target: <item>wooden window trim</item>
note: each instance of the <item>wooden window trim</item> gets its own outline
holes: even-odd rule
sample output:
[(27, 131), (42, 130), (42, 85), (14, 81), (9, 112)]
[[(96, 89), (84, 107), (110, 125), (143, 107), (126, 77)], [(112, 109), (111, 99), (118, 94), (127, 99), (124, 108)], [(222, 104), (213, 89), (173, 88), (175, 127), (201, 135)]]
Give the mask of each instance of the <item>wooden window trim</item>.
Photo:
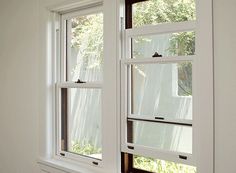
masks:
[(133, 162), (133, 154), (126, 153), (122, 153), (121, 156), (122, 160), (121, 167), (122, 167), (121, 169), (122, 173), (153, 173), (151, 172), (147, 171), (135, 168), (134, 169)]
[(68, 108), (68, 100), (67, 102), (68, 97), (68, 93), (67, 88), (61, 88), (61, 121), (62, 119), (61, 124), (61, 148), (63, 151), (67, 151), (68, 149), (68, 118), (67, 114)]
[[(121, 155), (121, 161), (122, 159), (121, 165), (121, 169), (122, 173), (151, 173), (151, 172), (134, 168), (133, 163), (133, 154), (125, 153), (122, 152)], [(126, 0), (125, 3), (125, 28), (127, 29), (132, 28), (132, 5), (135, 3), (146, 1), (148, 0)], [(131, 133), (128, 134), (128, 138), (131, 140), (133, 139), (132, 128), (133, 124), (131, 121), (130, 124), (128, 127)]]
[(146, 1), (148, 0), (126, 0), (125, 3), (125, 20), (126, 18), (125, 23), (125, 27), (126, 29), (131, 28), (132, 28), (132, 5), (135, 3)]
[[(121, 161), (122, 159), (121, 165), (121, 169), (122, 173), (151, 173), (151, 172), (143, 170), (138, 169), (133, 167), (133, 154), (125, 153), (122, 152), (121, 155)], [(146, 1), (148, 0), (126, 0), (125, 3), (125, 28), (127, 29), (132, 28), (132, 5), (135, 3)], [(133, 139), (132, 130), (132, 121), (131, 124), (128, 126), (131, 132), (131, 133), (128, 134), (128, 138), (131, 140)]]

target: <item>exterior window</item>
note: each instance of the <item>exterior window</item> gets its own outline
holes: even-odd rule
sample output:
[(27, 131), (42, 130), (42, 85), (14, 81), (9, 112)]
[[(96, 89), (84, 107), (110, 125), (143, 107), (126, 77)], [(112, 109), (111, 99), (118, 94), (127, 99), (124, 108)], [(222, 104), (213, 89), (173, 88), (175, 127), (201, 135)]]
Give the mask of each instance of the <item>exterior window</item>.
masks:
[(98, 165), (102, 158), (102, 137), (101, 126), (102, 108), (101, 104), (102, 92), (103, 70), (103, 14), (99, 7), (95, 7), (70, 13), (67, 13), (61, 16), (61, 56), (59, 78), (57, 85), (57, 102), (58, 106), (57, 113), (58, 124), (57, 133), (57, 154), (63, 157), (87, 161)]
[(195, 53), (195, 38), (196, 34), (195, 29), (196, 12), (194, 0), (177, 1), (167, 0), (134, 0), (132, 1), (126, 0), (126, 27), (124, 37), (124, 57), (121, 61), (122, 66), (121, 70), (122, 78), (122, 142), (122, 170), (124, 173), (145, 171), (162, 173), (174, 171), (174, 172), (195, 173), (196, 167), (186, 165), (194, 165), (194, 153), (193, 118), (195, 115), (193, 111), (193, 92), (194, 88), (193, 84), (194, 78), (192, 74), (194, 65)]

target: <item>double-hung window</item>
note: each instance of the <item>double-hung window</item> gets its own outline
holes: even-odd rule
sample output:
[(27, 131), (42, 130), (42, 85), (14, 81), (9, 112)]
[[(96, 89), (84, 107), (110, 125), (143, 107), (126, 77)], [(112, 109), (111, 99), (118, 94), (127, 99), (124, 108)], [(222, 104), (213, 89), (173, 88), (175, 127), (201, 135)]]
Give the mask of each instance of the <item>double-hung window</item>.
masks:
[(56, 9), (56, 16), (61, 19), (55, 21), (61, 24), (57, 29), (57, 50), (56, 84), (55, 111), (55, 143), (53, 153), (56, 158), (73, 163), (86, 163), (81, 165), (95, 170), (99, 172), (145, 173), (156, 172), (160, 173), (171, 172), (196, 173), (213, 172), (213, 127), (212, 60), (211, 17), (204, 14), (210, 14), (211, 0), (200, 1), (190, 0), (116, 0), (88, 1), (78, 1), (76, 8), (74, 3), (61, 9)]
[[(177, 1), (161, 0), (126, 0), (125, 21), (125, 27), (123, 39), (124, 46), (123, 55), (121, 62), (122, 92), (122, 143), (123, 173), (133, 172), (148, 171), (152, 172), (169, 171), (173, 170), (179, 172), (196, 172), (196, 168), (190, 167), (195, 165), (194, 156), (195, 152), (194, 148), (195, 142), (193, 117), (198, 115), (193, 111), (195, 83), (194, 64), (195, 59), (196, 11), (194, 0)], [(184, 164), (191, 166), (186, 166), (170, 163), (172, 162)]]
[(57, 94), (57, 154), (60, 156), (72, 159), (89, 162), (98, 165), (102, 159), (102, 131), (101, 133), (102, 109), (101, 103), (102, 95), (103, 67), (103, 15), (101, 6), (78, 10), (74, 12), (66, 13), (61, 15), (61, 31), (60, 60), (58, 73)]

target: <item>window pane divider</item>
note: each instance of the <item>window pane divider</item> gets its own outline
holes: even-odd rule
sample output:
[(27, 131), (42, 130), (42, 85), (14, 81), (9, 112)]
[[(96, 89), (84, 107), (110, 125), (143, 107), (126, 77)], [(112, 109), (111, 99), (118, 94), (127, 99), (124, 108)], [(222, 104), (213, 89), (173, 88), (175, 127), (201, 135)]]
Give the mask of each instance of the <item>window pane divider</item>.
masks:
[(98, 82), (93, 82), (83, 83), (67, 82), (62, 82), (64, 83), (60, 83), (56, 85), (60, 88), (102, 88), (102, 83)]
[(145, 116), (147, 117), (142, 117), (135, 115), (131, 115), (127, 117), (127, 120), (130, 121), (140, 121), (155, 122), (160, 123), (173, 124), (187, 126), (192, 126), (193, 122), (192, 124), (192, 120), (175, 119), (168, 118), (160, 119), (155, 119), (154, 115), (153, 118), (149, 116), (150, 117)]
[(191, 31), (195, 30), (196, 26), (196, 21), (186, 21), (186, 22), (168, 23), (153, 25), (148, 25), (146, 26), (129, 29), (126, 29), (125, 32), (125, 36), (128, 37), (134, 37), (146, 35), (162, 34), (167, 33), (182, 32), (187, 31)]
[[(193, 157), (192, 154), (175, 151), (171, 151), (149, 147), (138, 145), (131, 143), (126, 142), (128, 143), (123, 143), (122, 148), (122, 152), (123, 152), (135, 155), (139, 155), (153, 158), (157, 158), (161, 160), (166, 160), (178, 163), (180, 163), (195, 166), (195, 162)], [(182, 159), (183, 157), (187, 159)], [(133, 149), (130, 149), (131, 148)]]
[(121, 60), (122, 63), (125, 64), (144, 64), (161, 63), (171, 63), (176, 62), (189, 61), (193, 61), (195, 57), (195, 55), (191, 55), (187, 56), (172, 56), (160, 57), (140, 58), (126, 58)]

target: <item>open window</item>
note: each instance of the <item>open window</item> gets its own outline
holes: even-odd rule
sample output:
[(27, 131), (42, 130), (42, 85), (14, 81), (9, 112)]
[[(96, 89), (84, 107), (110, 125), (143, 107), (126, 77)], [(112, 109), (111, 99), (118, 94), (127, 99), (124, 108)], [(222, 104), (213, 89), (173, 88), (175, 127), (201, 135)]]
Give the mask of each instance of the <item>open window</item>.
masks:
[(126, 0), (125, 21), (126, 25), (124, 33), (124, 49), (123, 53), (124, 57), (121, 61), (122, 93), (122, 168), (123, 173), (138, 172), (160, 172), (160, 170), (168, 172), (173, 168), (177, 172), (195, 173), (196, 171), (194, 156), (194, 117), (193, 107), (194, 87), (194, 77), (193, 72), (195, 55), (196, 15), (195, 0), (189, 0), (183, 1), (161, 0)]
[(61, 15), (60, 50), (61, 56), (58, 70), (57, 95), (57, 155), (67, 158), (74, 159), (91, 163), (98, 166), (102, 159), (102, 129), (101, 125), (102, 117), (102, 108), (101, 104), (102, 94), (103, 72), (103, 14), (100, 6), (98, 6), (67, 13)]

